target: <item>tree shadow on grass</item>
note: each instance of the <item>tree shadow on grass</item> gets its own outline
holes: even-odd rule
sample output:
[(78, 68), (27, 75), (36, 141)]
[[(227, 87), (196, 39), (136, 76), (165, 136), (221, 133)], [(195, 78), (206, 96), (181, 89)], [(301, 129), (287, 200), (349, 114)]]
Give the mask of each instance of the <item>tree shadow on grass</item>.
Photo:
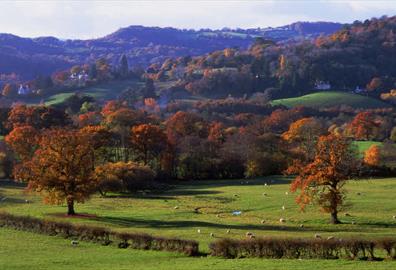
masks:
[(145, 228), (160, 229), (191, 228), (197, 227), (219, 229), (253, 230), (260, 231), (273, 231), (306, 232), (359, 232), (370, 231), (370, 229), (365, 230), (361, 228), (327, 228), (307, 227), (301, 228), (293, 226), (279, 225), (267, 225), (263, 224), (259, 225), (245, 224), (226, 224), (192, 220), (179, 220), (175, 221), (165, 220), (142, 219), (130, 218), (123, 218), (107, 216), (93, 218), (94, 220), (103, 223), (125, 227)]

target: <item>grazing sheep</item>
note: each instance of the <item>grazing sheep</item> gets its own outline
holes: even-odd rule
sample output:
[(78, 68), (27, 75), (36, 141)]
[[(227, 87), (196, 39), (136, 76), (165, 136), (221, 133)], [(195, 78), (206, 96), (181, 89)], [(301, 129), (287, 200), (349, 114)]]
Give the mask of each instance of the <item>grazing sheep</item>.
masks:
[(175, 206), (174, 209), (179, 209), (179, 206)]
[(228, 235), (230, 232), (229, 228), (226, 232)]
[(214, 233), (210, 233), (210, 237), (214, 237)]
[(282, 210), (285, 210), (285, 206), (282, 206)]
[(286, 219), (282, 218), (280, 218), (279, 221), (281, 223), (285, 223), (286, 221)]
[(269, 184), (265, 183), (264, 186), (267, 186)]
[(317, 239), (321, 239), (322, 238), (320, 234), (316, 234), (313, 236)]
[(396, 215), (395, 216), (394, 214), (393, 219), (396, 219)]
[(220, 218), (220, 214), (217, 214), (216, 217), (219, 218)]
[(200, 234), (201, 232), (201, 230), (199, 229), (197, 229), (197, 233)]
[(285, 192), (285, 195), (289, 195), (288, 192)]
[(251, 232), (247, 232), (246, 234), (246, 238), (247, 237), (253, 238), (251, 237), (255, 235)]
[(331, 236), (327, 237), (327, 240), (333, 240), (334, 238), (334, 236)]
[(304, 224), (300, 224), (300, 228), (304, 228)]
[(255, 235), (250, 235), (249, 237), (250, 239), (254, 239), (255, 237)]
[(264, 193), (261, 195), (266, 196), (267, 196), (267, 193)]
[(78, 246), (79, 242), (76, 240), (72, 240), (71, 243), (72, 246), (74, 247)]
[(30, 201), (29, 200), (25, 200), (25, 203), (30, 203)]
[(264, 218), (262, 221), (261, 219), (261, 224), (264, 224), (265, 222)]

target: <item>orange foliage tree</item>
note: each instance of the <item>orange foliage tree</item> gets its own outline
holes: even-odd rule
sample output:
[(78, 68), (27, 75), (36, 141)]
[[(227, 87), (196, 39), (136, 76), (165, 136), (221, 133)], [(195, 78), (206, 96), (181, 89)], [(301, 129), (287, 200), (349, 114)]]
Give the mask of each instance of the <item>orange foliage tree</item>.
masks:
[(160, 127), (155, 125), (147, 124), (143, 124), (132, 127), (131, 132), (131, 141), (133, 148), (137, 155), (140, 160), (146, 165), (148, 164), (150, 160), (157, 158), (167, 147), (167, 139), (166, 135)]
[(378, 124), (375, 120), (373, 114), (370, 112), (359, 112), (355, 117), (349, 125), (348, 127), (350, 132), (352, 133), (355, 139), (362, 140), (368, 140), (375, 135), (375, 131), (376, 132), (378, 128)]
[(343, 137), (331, 134), (326, 136), (321, 136), (318, 140), (316, 148), (316, 154), (313, 161), (300, 169), (299, 173), (291, 185), (291, 191), (294, 192), (301, 190), (300, 194), (296, 197), (296, 202), (300, 205), (303, 210), (307, 204), (314, 202), (318, 204), (324, 212), (330, 213), (331, 217), (330, 222), (334, 224), (340, 223), (337, 213), (345, 207), (345, 196), (344, 185), (346, 181), (352, 178), (357, 167), (357, 162), (355, 158), (356, 154), (351, 145), (351, 142)]
[(29, 159), (33, 156), (34, 152), (36, 149), (38, 141), (38, 131), (34, 128), (30, 126), (20, 126), (22, 127), (17, 127), (12, 130), (5, 138), (6, 143), (8, 144), (17, 155), (20, 160), (25, 161)]
[(93, 176), (94, 168), (94, 162), (93, 157), (94, 149), (91, 144), (88, 136), (85, 136), (75, 130), (68, 130), (54, 129), (44, 131), (39, 141), (38, 147), (31, 159), (23, 162), (14, 169), (14, 175), (16, 180), (28, 182), (28, 189), (37, 192), (43, 193), (46, 202), (51, 204), (60, 203), (66, 201), (68, 209), (68, 215), (75, 215), (74, 202), (83, 202), (96, 190), (97, 182)]
[(365, 151), (364, 156), (364, 163), (370, 166), (379, 166), (381, 162), (381, 150), (379, 146), (377, 145), (372, 145)]

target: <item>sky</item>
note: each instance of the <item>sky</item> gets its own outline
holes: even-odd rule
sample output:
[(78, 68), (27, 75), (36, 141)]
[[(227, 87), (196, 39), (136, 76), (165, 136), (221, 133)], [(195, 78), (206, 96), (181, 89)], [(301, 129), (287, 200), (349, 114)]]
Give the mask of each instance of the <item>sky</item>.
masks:
[(79, 1), (49, 0), (45, 1), (37, 0), (24, 1), (18, 0), (10, 1), (4, 0), (0, 2), (0, 33), (10, 33), (25, 37), (52, 36), (65, 39), (70, 38), (86, 39), (104, 36), (113, 32), (122, 27), (133, 25), (172, 27), (187, 29), (196, 29), (205, 28), (220, 29), (224, 27), (236, 28), (275, 27), (298, 21), (332, 21), (350, 23), (356, 20), (363, 20), (384, 15), (392, 16), (396, 14), (396, 0), (368, 0), (364, 1), (352, 0), (293, 0), (268, 0), (256, 1), (252, 0), (226, 1), (217, 0), (143, 1), (97, 1), (91, 0)]

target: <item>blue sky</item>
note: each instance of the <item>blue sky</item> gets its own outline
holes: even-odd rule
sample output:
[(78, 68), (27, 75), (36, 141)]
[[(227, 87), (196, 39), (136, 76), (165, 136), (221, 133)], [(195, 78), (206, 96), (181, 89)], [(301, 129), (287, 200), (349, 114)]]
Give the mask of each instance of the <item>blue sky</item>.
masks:
[(231, 0), (225, 1), (195, 1), (191, 0), (175, 1), (97, 1), (90, 0), (82, 1), (60, 1), (56, 0), (48, 1), (19, 1), (2, 1), (0, 3), (0, 32), (29, 37), (46, 36), (55, 36), (61, 38), (79, 38), (83, 39), (103, 36), (123, 27), (131, 25), (160, 26), (168, 26), (191, 29), (208, 28), (237, 27), (244, 28), (257, 27), (278, 26), (298, 21), (329, 21), (348, 22), (386, 15), (396, 15), (396, 0), (388, 0), (344, 1), (298, 0), (290, 1), (284, 0), (260, 1), (246, 0), (235, 1)]

